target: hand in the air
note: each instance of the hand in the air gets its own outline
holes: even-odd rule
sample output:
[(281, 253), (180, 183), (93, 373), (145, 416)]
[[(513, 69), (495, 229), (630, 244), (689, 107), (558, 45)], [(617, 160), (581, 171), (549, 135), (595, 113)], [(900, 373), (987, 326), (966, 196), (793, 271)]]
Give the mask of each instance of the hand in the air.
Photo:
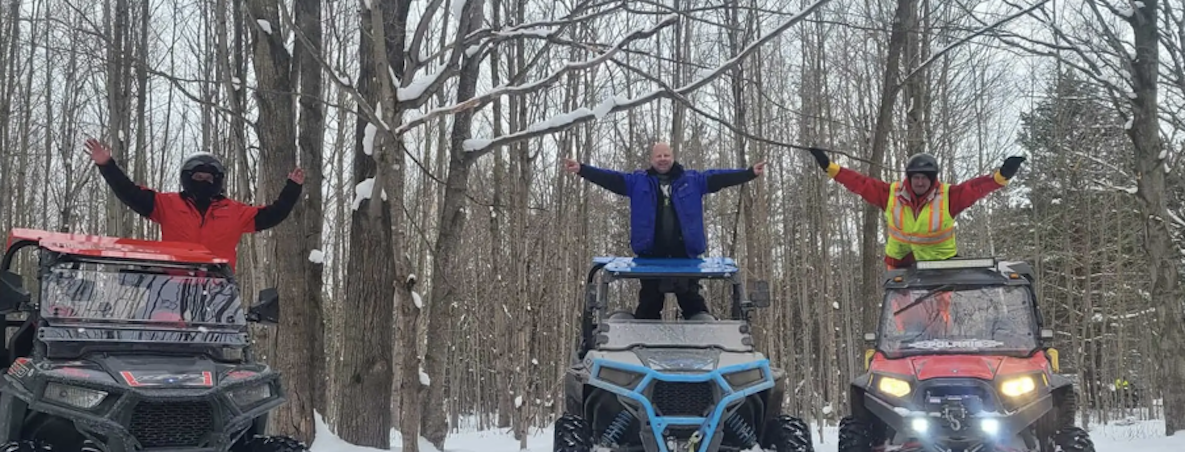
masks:
[(756, 176), (760, 177), (764, 174), (766, 165), (765, 161), (761, 161), (753, 166), (752, 170)]
[(809, 148), (809, 150), (814, 157), (821, 168), (825, 170), (828, 168), (831, 162), (829, 158), (823, 149), (814, 147)]
[(102, 166), (110, 162), (112, 156), (110, 150), (106, 145), (99, 141), (92, 138), (85, 141), (85, 147), (89, 156), (95, 164)]
[(580, 171), (581, 165), (578, 161), (572, 159), (566, 158), (564, 160), (564, 170), (570, 173), (575, 174)]
[(302, 168), (297, 167), (289, 174), (288, 179), (291, 180), (299, 185), (303, 185), (305, 178), (305, 174)]
[(1017, 156), (1013, 156), (1006, 158), (1000, 169), (1000, 172), (1003, 177), (1010, 180), (1017, 172), (1022, 164), (1026, 159), (1025, 157)]

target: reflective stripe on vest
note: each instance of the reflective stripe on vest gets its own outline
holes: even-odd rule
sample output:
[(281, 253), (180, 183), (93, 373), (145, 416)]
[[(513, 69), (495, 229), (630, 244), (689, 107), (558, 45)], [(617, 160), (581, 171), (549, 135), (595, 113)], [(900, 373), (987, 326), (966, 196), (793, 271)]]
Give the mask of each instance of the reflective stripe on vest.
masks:
[(939, 182), (939, 189), (933, 192), (928, 202), (924, 204), (916, 216), (904, 198), (906, 194), (899, 192), (901, 182), (895, 182), (890, 185), (889, 204), (885, 211), (888, 238), (885, 249), (886, 255), (899, 260), (912, 252), (916, 261), (949, 259), (958, 253), (954, 235), (954, 221), (949, 212), (949, 185)]

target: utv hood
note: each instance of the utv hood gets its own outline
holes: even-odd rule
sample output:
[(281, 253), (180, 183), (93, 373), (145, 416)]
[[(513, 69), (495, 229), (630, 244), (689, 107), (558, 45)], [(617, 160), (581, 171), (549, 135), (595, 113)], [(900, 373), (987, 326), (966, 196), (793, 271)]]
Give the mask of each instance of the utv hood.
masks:
[(248, 370), (236, 368), (230, 365), (221, 364), (204, 357), (173, 357), (122, 356), (118, 357), (100, 357), (84, 360), (50, 362), (42, 364), (46, 373), (74, 379), (84, 379), (99, 382), (137, 388), (166, 388), (171, 389), (200, 388), (211, 388), (222, 383), (256, 377), (261, 373), (255, 369)]
[(920, 381), (936, 378), (951, 378), (960, 377), (993, 380), (998, 375), (1008, 375), (1025, 372), (1041, 370), (1044, 359), (1038, 354), (1031, 358), (1020, 358), (1001, 356), (956, 355), (916, 356), (900, 359), (875, 362), (872, 370), (914, 376)]

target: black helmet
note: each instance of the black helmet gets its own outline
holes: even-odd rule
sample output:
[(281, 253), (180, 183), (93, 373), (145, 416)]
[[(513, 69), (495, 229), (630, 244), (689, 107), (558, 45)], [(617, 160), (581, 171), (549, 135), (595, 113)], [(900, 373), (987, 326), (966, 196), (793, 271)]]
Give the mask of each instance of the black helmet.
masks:
[(915, 173), (922, 173), (930, 175), (932, 179), (936, 177), (939, 171), (937, 159), (931, 155), (923, 153), (912, 155), (907, 162), (905, 170), (907, 177)]
[[(181, 166), (180, 179), (181, 186), (184, 191), (196, 194), (207, 194), (211, 196), (221, 194), (223, 190), (223, 182), (225, 174), (225, 168), (221, 161), (214, 155), (207, 153), (198, 153), (190, 156), (183, 161)], [(197, 172), (204, 172), (209, 173), (214, 177), (213, 188), (199, 189), (195, 187), (192, 175)]]

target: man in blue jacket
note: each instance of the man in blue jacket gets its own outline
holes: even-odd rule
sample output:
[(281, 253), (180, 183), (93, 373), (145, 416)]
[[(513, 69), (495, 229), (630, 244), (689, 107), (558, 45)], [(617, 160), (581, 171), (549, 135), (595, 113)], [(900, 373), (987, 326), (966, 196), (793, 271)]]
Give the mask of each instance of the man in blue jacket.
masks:
[[(652, 148), (649, 169), (626, 173), (592, 167), (570, 159), (564, 159), (565, 170), (578, 175), (616, 194), (630, 198), (631, 248), (638, 257), (697, 258), (707, 250), (706, 233), (703, 218), (703, 196), (725, 188), (749, 182), (764, 173), (765, 163), (761, 162), (748, 169), (708, 170), (702, 172), (683, 168), (675, 159), (670, 146), (665, 143), (657, 143)], [(694, 320), (711, 318), (704, 299), (699, 292), (698, 281), (692, 280), (687, 285), (677, 284), (673, 289), (684, 318)], [(635, 317), (639, 319), (660, 319), (665, 295), (660, 280), (642, 280)]]

